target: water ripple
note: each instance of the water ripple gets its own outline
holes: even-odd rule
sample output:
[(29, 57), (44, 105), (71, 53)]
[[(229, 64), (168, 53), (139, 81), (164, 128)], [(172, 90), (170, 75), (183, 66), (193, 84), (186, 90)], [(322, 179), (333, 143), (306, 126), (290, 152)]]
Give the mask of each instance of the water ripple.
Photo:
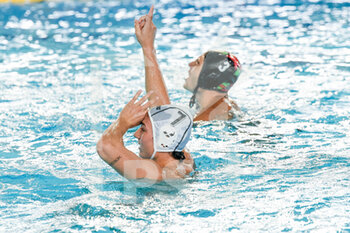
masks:
[[(0, 172), (0, 214), (2, 221), (1, 230), (40, 231), (153, 231), (199, 231), (205, 229), (218, 232), (241, 231), (343, 231), (349, 227), (349, 136), (349, 64), (350, 59), (349, 6), (348, 1), (262, 1), (258, 3), (247, 1), (160, 1), (156, 4), (155, 23), (158, 28), (157, 40), (158, 58), (173, 101), (187, 106), (190, 94), (182, 89), (183, 80), (188, 74), (188, 63), (209, 49), (230, 50), (242, 61), (244, 72), (229, 94), (242, 107), (242, 115), (232, 121), (201, 123), (195, 125), (192, 139), (188, 146), (198, 166), (197, 172), (182, 183), (168, 183), (149, 187), (126, 181), (100, 160), (95, 151), (96, 141), (137, 89), (144, 88), (142, 52), (134, 36), (133, 19), (147, 13), (149, 5), (147, 1), (107, 1), (86, 1), (50, 1), (37, 4), (17, 5), (4, 4), (0, 8)], [(126, 145), (137, 152), (136, 141), (131, 132), (126, 135)]]

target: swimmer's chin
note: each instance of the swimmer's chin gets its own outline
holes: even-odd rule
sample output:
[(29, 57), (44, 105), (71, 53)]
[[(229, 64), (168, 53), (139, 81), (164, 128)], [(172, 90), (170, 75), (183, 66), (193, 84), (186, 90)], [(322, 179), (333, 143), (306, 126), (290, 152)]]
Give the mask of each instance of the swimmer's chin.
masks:
[(183, 88), (187, 90), (188, 91), (192, 92), (188, 87), (186, 83), (186, 80), (184, 84), (183, 83)]
[(147, 159), (147, 155), (146, 157), (143, 152), (142, 153), (141, 149), (139, 149), (139, 157), (144, 158), (142, 159)]
[(193, 93), (193, 90), (189, 89), (186, 85), (186, 82), (183, 86), (184, 89), (192, 93)]

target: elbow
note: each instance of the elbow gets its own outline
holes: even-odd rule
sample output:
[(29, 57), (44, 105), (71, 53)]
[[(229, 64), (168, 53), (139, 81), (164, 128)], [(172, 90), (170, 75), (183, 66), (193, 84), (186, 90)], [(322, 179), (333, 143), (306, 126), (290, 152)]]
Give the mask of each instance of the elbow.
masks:
[(96, 150), (101, 159), (103, 159), (105, 161), (109, 160), (108, 159), (110, 148), (112, 147), (111, 143), (102, 136), (99, 140), (96, 145)]
[(100, 139), (99, 140), (96, 145), (96, 150), (98, 155), (102, 158), (103, 148), (103, 143), (102, 138)]
[(96, 145), (96, 149), (97, 153), (100, 157), (100, 158), (104, 160), (105, 154), (103, 149), (105, 146), (103, 140), (103, 138), (100, 138), (100, 141), (99, 139)]
[(96, 145), (96, 148), (97, 152), (101, 159), (108, 163), (109, 163), (115, 159), (116, 150), (117, 152), (119, 149), (118, 144), (112, 143), (114, 142), (110, 140), (110, 138), (102, 136), (99, 140)]

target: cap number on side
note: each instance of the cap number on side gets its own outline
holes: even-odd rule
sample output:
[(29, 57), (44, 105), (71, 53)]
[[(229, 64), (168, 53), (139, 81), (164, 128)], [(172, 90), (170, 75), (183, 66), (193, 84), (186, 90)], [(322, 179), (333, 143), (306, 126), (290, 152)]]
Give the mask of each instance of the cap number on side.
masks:
[(230, 66), (229, 62), (226, 60), (225, 61), (221, 63), (218, 67), (219, 71), (222, 72), (223, 72), (229, 68)]
[(172, 126), (175, 126), (176, 125), (182, 120), (186, 117), (186, 115), (180, 111), (178, 111), (178, 112), (180, 116), (171, 123)]

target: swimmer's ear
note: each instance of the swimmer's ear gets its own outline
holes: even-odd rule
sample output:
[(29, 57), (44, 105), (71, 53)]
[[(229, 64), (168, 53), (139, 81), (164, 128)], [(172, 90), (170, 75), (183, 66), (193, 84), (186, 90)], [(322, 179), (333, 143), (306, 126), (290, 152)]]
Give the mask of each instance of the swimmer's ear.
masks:
[(148, 15), (152, 20), (153, 17), (154, 5), (152, 5), (149, 11)]

